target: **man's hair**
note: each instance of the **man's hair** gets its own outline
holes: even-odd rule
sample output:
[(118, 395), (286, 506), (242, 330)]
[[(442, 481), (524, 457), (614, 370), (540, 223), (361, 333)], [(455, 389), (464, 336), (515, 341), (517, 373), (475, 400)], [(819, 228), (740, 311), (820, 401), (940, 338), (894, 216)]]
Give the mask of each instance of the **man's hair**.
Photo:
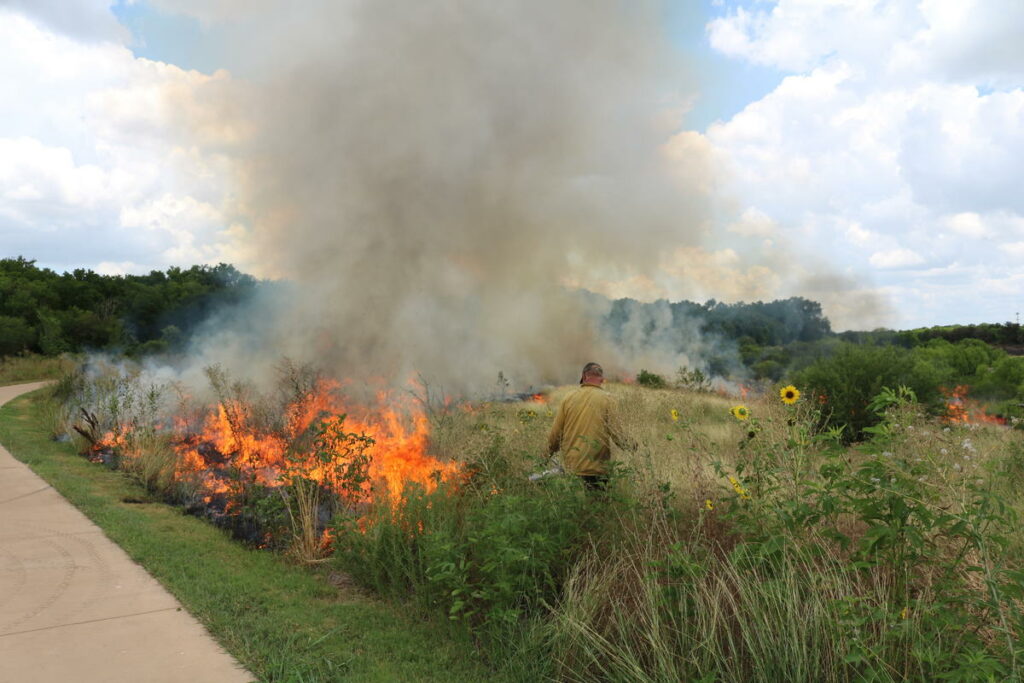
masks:
[(595, 377), (603, 377), (603, 369), (601, 365), (595, 362), (588, 362), (583, 368), (580, 381), (581, 385), (588, 376)]

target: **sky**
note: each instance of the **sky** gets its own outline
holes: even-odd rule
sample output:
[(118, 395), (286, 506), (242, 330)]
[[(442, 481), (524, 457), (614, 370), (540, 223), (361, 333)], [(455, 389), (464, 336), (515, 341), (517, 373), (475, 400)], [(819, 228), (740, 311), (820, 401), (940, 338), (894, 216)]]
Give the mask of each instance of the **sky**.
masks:
[[(613, 296), (735, 302), (802, 296), (821, 302), (836, 330), (1013, 321), (1024, 308), (1024, 6), (1020, 0), (695, 0), (665, 3), (662, 22), (683, 75), (666, 85), (666, 106), (658, 114), (666, 166), (687, 188), (699, 187), (711, 206), (704, 244), (651, 244), (652, 270), (577, 283)], [(106, 273), (128, 273), (225, 261), (264, 276), (245, 249), (247, 218), (236, 205), (231, 146), (248, 134), (244, 122), (215, 115), (209, 103), (274, 69), (271, 50), (263, 60), (233, 49), (257, 25), (303, 21), (302, 4), (249, 0), (0, 0), (0, 174), (0, 257), (25, 256), (58, 271), (87, 268)], [(327, 40), (346, 27), (310, 25), (310, 41)], [(696, 153), (707, 162), (707, 174), (686, 166)]]

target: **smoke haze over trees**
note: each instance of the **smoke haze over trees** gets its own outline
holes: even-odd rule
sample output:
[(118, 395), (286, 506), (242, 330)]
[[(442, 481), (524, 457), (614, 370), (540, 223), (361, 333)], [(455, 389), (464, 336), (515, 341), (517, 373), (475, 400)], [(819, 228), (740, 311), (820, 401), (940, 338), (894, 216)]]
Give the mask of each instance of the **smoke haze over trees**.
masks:
[[(798, 297), (768, 302), (716, 302), (610, 300), (587, 291), (563, 292), (599, 337), (591, 342), (606, 349), (615, 378), (632, 378), (640, 369), (661, 383), (682, 376), (768, 383), (788, 378), (833, 396), (848, 395), (852, 413), (864, 422), (864, 400), (885, 385), (911, 385), (922, 400), (941, 410), (942, 388), (969, 384), (973, 395), (991, 400), (998, 415), (1024, 417), (1024, 330), (1017, 323), (945, 327), (901, 331), (885, 330), (833, 333), (819, 303)], [(284, 307), (297, 293), (290, 282), (259, 281), (227, 264), (173, 268), (144, 275), (102, 275), (83, 268), (60, 274), (20, 257), (0, 259), (0, 357), (26, 352), (54, 355), (69, 351), (105, 351), (140, 356), (172, 351), (172, 364), (196, 365), (195, 349), (209, 348), (209, 339), (226, 325), (237, 338), (252, 330), (252, 355), (272, 357), (275, 349), (262, 346), (268, 338), (261, 334), (265, 321), (252, 314), (273, 301)], [(305, 352), (313, 357), (320, 349), (346, 345), (344, 333), (337, 337), (320, 339)], [(490, 377), (507, 372), (500, 365), (490, 367)], [(487, 387), (486, 382), (469, 390), (470, 395)], [(537, 377), (525, 377), (523, 383), (539, 384)]]
[[(83, 268), (61, 274), (36, 266), (32, 260), (21, 257), (0, 259), (0, 355), (29, 351), (52, 355), (63, 351), (116, 350), (145, 353), (181, 348), (194, 332), (224, 316), (237, 317), (259, 292), (264, 300), (287, 286), (281, 283), (260, 282), (226, 264), (154, 271), (146, 275), (101, 275)], [(669, 361), (689, 356), (694, 367), (709, 368), (706, 357), (723, 357), (741, 340), (761, 346), (779, 346), (801, 341), (816, 341), (830, 334), (830, 326), (817, 303), (798, 298), (764, 303), (639, 302), (628, 298), (610, 301), (601, 296), (583, 292), (574, 297), (580, 315), (595, 315), (594, 326), (620, 355), (621, 363), (640, 363), (644, 350), (662, 352)], [(727, 374), (721, 360), (718, 374)], [(664, 364), (651, 369), (673, 370)], [(345, 344), (344, 334), (334, 343)]]

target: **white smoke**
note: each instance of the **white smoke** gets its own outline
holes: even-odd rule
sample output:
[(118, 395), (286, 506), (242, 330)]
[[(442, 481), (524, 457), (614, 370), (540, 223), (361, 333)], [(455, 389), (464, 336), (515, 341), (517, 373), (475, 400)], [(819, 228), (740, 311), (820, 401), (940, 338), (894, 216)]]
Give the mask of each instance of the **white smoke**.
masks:
[[(658, 3), (587, 0), (499, 2), (377, 0), (351, 3), (320, 2), (302, 22), (279, 27), (271, 42), (254, 37), (242, 46), (264, 64), (273, 55), (272, 76), (236, 92), (224, 116), (246, 115), (247, 142), (232, 151), (239, 171), (239, 210), (250, 227), (248, 269), (290, 281), (287, 293), (241, 313), (243, 328), (221, 321), (196, 354), (204, 361), (219, 361), (251, 375), (281, 356), (320, 362), (338, 376), (369, 376), (401, 383), (417, 370), (457, 390), (493, 380), (498, 370), (522, 384), (569, 381), (586, 360), (619, 359), (599, 337), (592, 317), (562, 284), (586, 276), (619, 277), (655, 268), (658, 249), (698, 243), (704, 224), (704, 190), (681, 187), (661, 150), (667, 132), (660, 122), (685, 80), (665, 42)], [(336, 40), (324, 40), (322, 26), (342, 26)], [(702, 160), (695, 155), (688, 176), (700, 177)]]

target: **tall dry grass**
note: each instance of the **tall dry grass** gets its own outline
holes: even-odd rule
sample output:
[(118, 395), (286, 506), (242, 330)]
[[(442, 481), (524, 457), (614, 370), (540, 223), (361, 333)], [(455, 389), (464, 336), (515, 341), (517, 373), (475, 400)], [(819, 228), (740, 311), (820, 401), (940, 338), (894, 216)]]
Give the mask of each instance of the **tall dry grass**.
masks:
[[(626, 441), (636, 445), (635, 449), (626, 450), (613, 446), (613, 459), (645, 483), (668, 483), (682, 497), (701, 501), (714, 476), (712, 462), (723, 458), (730, 462), (736, 457), (735, 445), (741, 432), (728, 412), (734, 400), (714, 394), (669, 390), (652, 390), (625, 384), (607, 384), (606, 389), (616, 398), (618, 419)], [(470, 461), (486, 450), (499, 449), (506, 457), (508, 467), (524, 474), (543, 465), (546, 458), (547, 436), (558, 405), (575, 386), (558, 387), (545, 396), (545, 401), (493, 402), (452, 408), (443, 419), (435, 420), (431, 440), (432, 450), (442, 459)], [(678, 413), (678, 421), (672, 418), (673, 409)]]
[(26, 353), (13, 356), (0, 357), (0, 385), (14, 384), (49, 379), (57, 379), (63, 374), (72, 370), (77, 362), (69, 355), (64, 355), (52, 357)]
[[(1012, 602), (999, 578), (1012, 557), (999, 549), (1006, 540), (1024, 557), (1021, 535), (986, 539), (995, 530), (978, 511), (978, 496), (993, 493), (1012, 512), (1024, 512), (1016, 490), (1024, 473), (1024, 432), (996, 426), (948, 424), (911, 403), (892, 410), (874, 447), (855, 445), (834, 453), (837, 442), (816, 431), (818, 406), (805, 401), (787, 407), (773, 393), (742, 400), (704, 393), (613, 384), (607, 388), (617, 399), (622, 430), (635, 449), (613, 449), (613, 457), (626, 471), (616, 484), (627, 505), (608, 507), (617, 517), (605, 523), (568, 574), (561, 600), (550, 608), (547, 633), (559, 680), (693, 681), (768, 681), (928, 680), (939, 673), (983, 679), (1017, 671), (1012, 655), (1019, 634), (1011, 624)], [(787, 497), (808, 495), (828, 458), (839, 458), (853, 472), (875, 461), (898, 463), (919, 473), (916, 492), (886, 491), (887, 481), (878, 482), (879, 505), (898, 505), (902, 495), (918, 496), (933, 513), (978, 526), (966, 557), (960, 538), (922, 528), (931, 550), (914, 564), (891, 567), (882, 562), (854, 572), (852, 552), (819, 535), (814, 524), (761, 541), (738, 554), (731, 551), (744, 540), (720, 513), (739, 498), (727, 475), (737, 473), (753, 500), (743, 502), (750, 516), (787, 514)], [(504, 466), (523, 475), (543, 462), (546, 435), (557, 405), (572, 386), (553, 391), (548, 403), (493, 403), (463, 412), (435, 433), (436, 444), (451, 458), (465, 460), (486, 449), (505, 453)], [(959, 596), (977, 606), (966, 610), (978, 623), (940, 625), (944, 596), (936, 594), (935, 585), (955, 586)], [(856, 544), (870, 526), (860, 514), (843, 513), (836, 526)], [(742, 402), (749, 410), (749, 420), (733, 418), (729, 409)], [(767, 551), (770, 561), (751, 561), (751, 548)], [(981, 629), (978, 644), (966, 647), (965, 634)]]

